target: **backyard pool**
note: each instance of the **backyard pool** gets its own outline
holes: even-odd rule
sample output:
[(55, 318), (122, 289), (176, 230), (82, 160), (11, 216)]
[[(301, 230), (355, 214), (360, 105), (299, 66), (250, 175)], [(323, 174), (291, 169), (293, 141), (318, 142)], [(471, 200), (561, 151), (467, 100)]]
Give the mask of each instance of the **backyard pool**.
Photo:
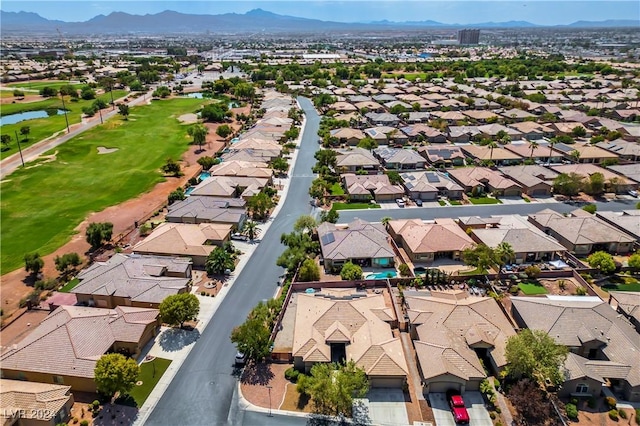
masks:
[(187, 188), (185, 192), (185, 196), (186, 194), (187, 196), (191, 194), (191, 193), (195, 188), (195, 186), (191, 186)]
[(365, 279), (370, 280), (378, 279), (395, 278), (397, 275), (396, 271), (389, 271), (385, 272), (381, 272), (368, 274), (365, 277)]
[(203, 181), (211, 177), (211, 174), (209, 172), (205, 171), (204, 171), (200, 173), (199, 178), (200, 181)]

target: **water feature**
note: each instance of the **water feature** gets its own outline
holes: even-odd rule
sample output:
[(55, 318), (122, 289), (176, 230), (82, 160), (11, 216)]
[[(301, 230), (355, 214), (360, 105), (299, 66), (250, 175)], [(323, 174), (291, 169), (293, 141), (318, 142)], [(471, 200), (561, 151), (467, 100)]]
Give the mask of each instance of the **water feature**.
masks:
[(187, 194), (187, 196), (191, 194), (196, 187), (194, 186), (190, 186), (186, 189), (185, 194), (186, 196)]
[(63, 114), (65, 110), (57, 109), (52, 109), (48, 110), (44, 110), (28, 111), (20, 113), (13, 114), (0, 117), (0, 125), (5, 125), (14, 124), (22, 121), (41, 118), (45, 118), (50, 116)]
[(189, 93), (185, 95), (185, 96), (189, 98), (202, 99), (203, 97), (203, 93), (199, 92), (194, 92), (196, 93)]
[(240, 141), (241, 140), (237, 137), (236, 137), (230, 140), (232, 141), (229, 142), (233, 143), (236, 143)]
[(397, 275), (396, 271), (384, 271), (386, 272), (382, 272), (367, 274), (364, 279), (371, 280), (380, 279), (395, 278)]
[(230, 101), (228, 104), (228, 108), (231, 109), (231, 108), (235, 108), (239, 107), (239, 103), (235, 101)]

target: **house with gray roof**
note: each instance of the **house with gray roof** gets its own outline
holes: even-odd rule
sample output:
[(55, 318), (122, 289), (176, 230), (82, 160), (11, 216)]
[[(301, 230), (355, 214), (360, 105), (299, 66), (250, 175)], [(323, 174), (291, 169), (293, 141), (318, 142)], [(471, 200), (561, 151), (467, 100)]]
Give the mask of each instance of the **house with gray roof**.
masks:
[(371, 223), (361, 220), (355, 220), (343, 228), (327, 222), (321, 224), (317, 229), (322, 254), (324, 261), (324, 267), (327, 272), (340, 271), (343, 265), (349, 261), (362, 267), (385, 268), (393, 268), (395, 264), (395, 254), (384, 226), (379, 223)]
[(77, 306), (60, 306), (40, 323), (23, 339), (0, 355), (0, 369), (3, 378), (45, 383), (52, 383), (70, 386), (72, 391), (96, 393), (96, 384), (94, 378), (94, 369), (99, 358), (106, 353), (118, 352), (134, 357), (138, 356), (148, 341), (156, 335), (160, 325), (158, 310), (127, 306), (119, 306), (114, 309), (105, 309)]
[(408, 170), (423, 169), (425, 168), (426, 160), (419, 154), (415, 151), (410, 149), (394, 148), (384, 146), (374, 149), (373, 152), (374, 156), (379, 159), (386, 169), (391, 170)]
[(425, 394), (429, 392), (445, 392), (452, 388), (461, 392), (478, 390), (481, 381), (487, 377), (478, 353), (485, 354), (490, 363), (486, 367), (497, 374), (507, 365), (505, 350), (507, 339), (515, 334), (513, 326), (502, 312), (496, 301), (491, 298), (471, 296), (465, 291), (458, 291), (451, 293), (416, 291), (406, 290), (404, 294), (407, 314), (409, 318), (411, 336), (413, 340)]
[(75, 294), (79, 303), (86, 305), (112, 309), (118, 306), (131, 306), (151, 308), (158, 308), (161, 302), (168, 296), (190, 291), (191, 287), (192, 262), (186, 258), (155, 256), (129, 255), (118, 253), (105, 262), (96, 262), (79, 273), (77, 279), (81, 282), (70, 292)]
[(336, 161), (336, 171), (339, 173), (354, 173), (360, 170), (374, 171), (380, 169), (380, 164), (378, 160), (370, 151), (363, 148), (359, 148), (344, 149), (340, 149), (336, 150), (337, 154)]
[(391, 201), (404, 196), (404, 189), (399, 185), (392, 185), (389, 180), (387, 174), (377, 175), (358, 175), (349, 173), (341, 176), (345, 189), (351, 200), (360, 200), (367, 201), (374, 199), (379, 202), (382, 201)]
[(245, 207), (246, 201), (241, 198), (220, 198), (204, 196), (189, 196), (184, 200), (176, 202), (168, 206), (168, 212), (165, 218), (168, 222), (197, 224), (202, 223), (213, 223), (230, 224), (237, 230), (242, 229), (247, 216)]
[(614, 226), (621, 231), (636, 239), (636, 241), (640, 243), (640, 210), (626, 210), (621, 212), (603, 211), (595, 213), (597, 217), (610, 225)]
[(637, 162), (640, 161), (640, 144), (634, 142), (630, 142), (623, 139), (618, 139), (611, 141), (605, 141), (597, 143), (596, 144), (597, 147), (604, 149), (618, 155), (620, 159)]
[(435, 200), (439, 196), (446, 197), (450, 199), (461, 199), (465, 190), (445, 174), (441, 172), (431, 171), (421, 171), (419, 172), (406, 172), (401, 174), (403, 181), (403, 185), (406, 191), (412, 199), (431, 200)]
[(502, 174), (520, 185), (524, 193), (532, 198), (550, 196), (553, 185), (553, 180), (559, 173), (538, 165), (519, 165), (515, 166), (509, 166), (498, 168)]
[(617, 174), (625, 177), (637, 183), (640, 183), (640, 164), (636, 163), (637, 164), (629, 164), (608, 166), (607, 169), (611, 170)]
[(438, 168), (448, 168), (454, 166), (459, 166), (464, 165), (465, 156), (460, 147), (452, 145), (430, 146), (420, 146), (417, 151), (424, 157), (425, 157), (432, 166)]
[(401, 121), (397, 115), (389, 113), (380, 113), (370, 112), (364, 115), (369, 123), (374, 126), (394, 126), (396, 125)]
[[(590, 371), (593, 378), (601, 377), (611, 387), (611, 391), (617, 395), (622, 395), (622, 399), (634, 402), (640, 402), (640, 336), (630, 323), (610, 306), (598, 298), (592, 297), (555, 296), (551, 297), (511, 297), (512, 315), (519, 326), (546, 332), (560, 344), (564, 345), (576, 356), (581, 368)], [(587, 386), (569, 386), (565, 383), (564, 389), (572, 396), (600, 396), (600, 389)]]
[(632, 249), (635, 239), (598, 218), (580, 209), (573, 211), (568, 217), (547, 208), (537, 213), (529, 215), (528, 220), (544, 232), (559, 241), (568, 250), (580, 255), (587, 255), (594, 251), (602, 250), (614, 254), (626, 254)]
[(609, 305), (627, 318), (635, 327), (638, 332), (640, 332), (640, 292), (620, 291), (609, 291)]

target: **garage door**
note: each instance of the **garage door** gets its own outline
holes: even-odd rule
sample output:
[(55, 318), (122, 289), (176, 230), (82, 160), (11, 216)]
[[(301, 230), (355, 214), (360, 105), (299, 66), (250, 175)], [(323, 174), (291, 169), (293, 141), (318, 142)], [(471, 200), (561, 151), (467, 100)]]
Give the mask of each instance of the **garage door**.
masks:
[(520, 191), (516, 189), (517, 190), (507, 190), (504, 192), (504, 196), (510, 197), (511, 196), (518, 196), (520, 195)]
[(402, 378), (370, 378), (371, 387), (376, 388), (396, 388), (401, 389), (404, 381)]
[(550, 194), (548, 193), (550, 192), (544, 189), (537, 189), (532, 191), (532, 196), (542, 196)]
[(450, 389), (454, 389), (460, 391), (461, 391), (461, 385), (456, 383), (448, 382), (433, 382), (428, 384), (428, 388), (425, 389), (425, 392), (434, 393), (443, 393)]

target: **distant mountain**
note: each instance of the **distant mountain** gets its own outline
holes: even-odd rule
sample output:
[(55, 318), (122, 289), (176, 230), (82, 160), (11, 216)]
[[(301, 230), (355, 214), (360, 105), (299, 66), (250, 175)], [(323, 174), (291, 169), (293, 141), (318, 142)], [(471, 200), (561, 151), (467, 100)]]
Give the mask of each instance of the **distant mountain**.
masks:
[(602, 28), (615, 27), (620, 28), (625, 27), (636, 28), (640, 27), (640, 19), (635, 20), (616, 20), (594, 21), (578, 21), (571, 24), (567, 25), (568, 27), (579, 28)]
[[(239, 34), (272, 33), (304, 33), (337, 31), (344, 32), (368, 30), (370, 31), (396, 29), (441, 28), (532, 28), (540, 26), (524, 21), (491, 22), (472, 24), (447, 24), (431, 20), (399, 22), (386, 21), (345, 23), (281, 15), (260, 9), (255, 9), (243, 14), (229, 13), (214, 15), (204, 15), (188, 14), (167, 10), (156, 14), (136, 15), (120, 12), (113, 12), (108, 15), (98, 15), (85, 22), (66, 22), (46, 19), (35, 13), (0, 11), (1, 31), (7, 33), (51, 32), (59, 30), (67, 34), (128, 34), (188, 33)], [(628, 20), (610, 20), (598, 22), (579, 21), (563, 27), (627, 27), (638, 26), (638, 21)]]

